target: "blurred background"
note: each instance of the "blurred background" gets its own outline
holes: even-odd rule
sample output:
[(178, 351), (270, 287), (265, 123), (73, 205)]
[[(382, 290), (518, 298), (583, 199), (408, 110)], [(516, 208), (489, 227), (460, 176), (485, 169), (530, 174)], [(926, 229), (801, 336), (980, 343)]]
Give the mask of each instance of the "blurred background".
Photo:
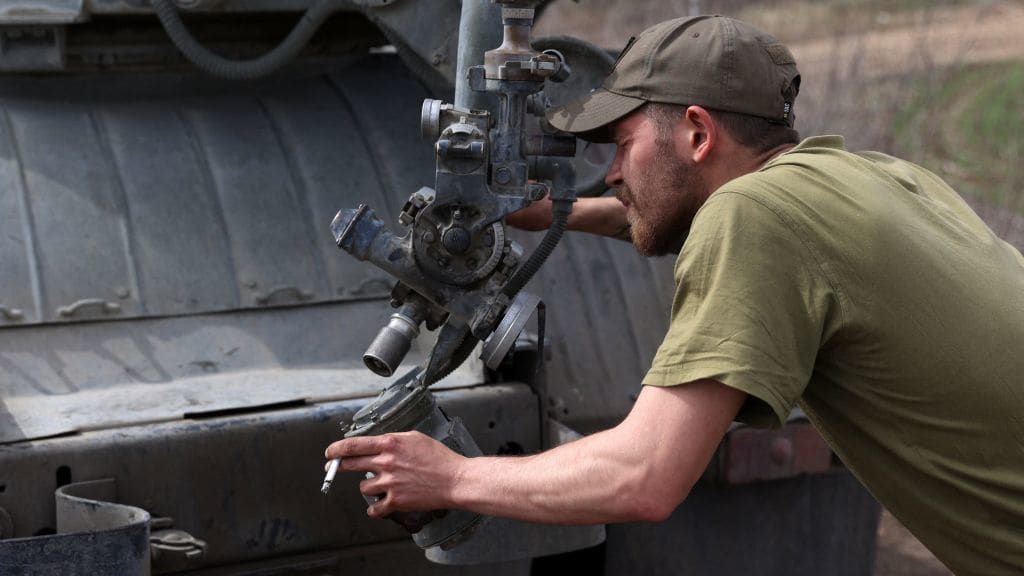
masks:
[(1024, 167), (1020, 161), (1024, 146), (1024, 0), (758, 0), (556, 0), (547, 7), (538, 24), (536, 35), (574, 35), (611, 50), (621, 49), (631, 36), (664, 19), (712, 12), (735, 17), (760, 27), (788, 45), (795, 55), (802, 75), (802, 89), (796, 104), (797, 126), (802, 135), (842, 134), (851, 150), (874, 149), (916, 162), (939, 174), (956, 188), (1005, 240), (1024, 250)]
[[(802, 89), (796, 104), (797, 125), (802, 135), (842, 134), (851, 150), (873, 149), (911, 160), (937, 173), (961, 193), (1000, 236), (1024, 251), (1024, 168), (1020, 159), (1024, 148), (1024, 1), (962, 0), (631, 0), (557, 0), (548, 5), (539, 22), (536, 35), (573, 35), (615, 52), (646, 27), (669, 18), (708, 13), (724, 14), (752, 23), (786, 43), (795, 54), (802, 76)], [(876, 576), (943, 576), (951, 573), (887, 513), (880, 526)]]

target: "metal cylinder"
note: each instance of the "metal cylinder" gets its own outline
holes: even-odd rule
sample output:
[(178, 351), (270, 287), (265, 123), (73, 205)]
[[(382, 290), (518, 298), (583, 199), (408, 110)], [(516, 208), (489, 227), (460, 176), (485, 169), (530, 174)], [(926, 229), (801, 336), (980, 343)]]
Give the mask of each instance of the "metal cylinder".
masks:
[(388, 323), (379, 332), (364, 354), (363, 359), (366, 366), (373, 372), (381, 376), (390, 377), (400, 364), (410, 349), (412, 342), (419, 334), (419, 320), (405, 314), (403, 309), (391, 316)]
[(463, 110), (493, 110), (496, 106), (494, 95), (484, 92), (475, 92), (469, 87), (468, 77), (469, 67), (483, 64), (483, 55), (485, 51), (501, 43), (501, 10), (489, 0), (463, 0), (460, 24), (459, 42), (457, 50), (457, 64), (454, 106)]

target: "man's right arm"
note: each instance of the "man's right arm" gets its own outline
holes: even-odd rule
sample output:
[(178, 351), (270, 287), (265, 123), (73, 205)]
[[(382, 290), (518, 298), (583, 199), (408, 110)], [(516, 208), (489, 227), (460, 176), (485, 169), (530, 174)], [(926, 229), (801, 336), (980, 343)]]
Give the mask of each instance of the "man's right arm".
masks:
[[(628, 242), (631, 241), (631, 228), (626, 216), (626, 207), (614, 197), (581, 198), (577, 200), (569, 217), (568, 226), (569, 230), (586, 232), (620, 239)], [(544, 231), (551, 225), (551, 203), (549, 198), (532, 203), (529, 207), (509, 215), (506, 222), (514, 227), (529, 231)]]

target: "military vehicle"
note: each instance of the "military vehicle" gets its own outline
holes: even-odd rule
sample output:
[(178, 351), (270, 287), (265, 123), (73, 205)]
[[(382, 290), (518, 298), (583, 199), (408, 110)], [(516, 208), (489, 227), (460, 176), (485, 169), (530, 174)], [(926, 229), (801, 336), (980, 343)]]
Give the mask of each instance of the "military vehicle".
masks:
[(503, 215), (548, 195), (565, 215), (575, 195), (599, 194), (609, 150), (552, 131), (543, 110), (590, 89), (610, 70), (612, 55), (572, 38), (530, 38), (531, 23), (544, 7), (515, 0), (19, 0), (0, 3), (0, 543), (0, 575), (198, 574), (546, 574), (570, 569), (595, 574), (868, 574), (872, 570), (878, 507), (798, 414), (779, 432), (733, 428), (692, 496), (664, 524), (597, 527), (542, 527), (448, 511), (410, 538), (400, 524), (367, 519), (356, 475), (340, 473), (328, 495), (321, 494), (323, 448), (343, 435), (419, 428), (467, 454), (525, 454), (612, 425), (628, 411), (664, 328), (672, 293), (671, 260), (641, 260), (625, 242), (553, 232), (541, 238), (504, 227)]

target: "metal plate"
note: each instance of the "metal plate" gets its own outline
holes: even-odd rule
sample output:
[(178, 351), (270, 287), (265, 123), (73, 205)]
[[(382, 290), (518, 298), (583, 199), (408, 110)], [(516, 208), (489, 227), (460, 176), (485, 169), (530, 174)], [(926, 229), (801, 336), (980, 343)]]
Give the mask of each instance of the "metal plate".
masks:
[(0, 89), (0, 205), (5, 233), (0, 240), (0, 260), (6, 273), (0, 283), (0, 305), (25, 312), (15, 323), (0, 310), (0, 326), (45, 321), (103, 320), (159, 315), (193, 314), (252, 307), (303, 304), (387, 295), (391, 283), (370, 267), (338, 253), (327, 228), (338, 207), (369, 202), (391, 222), (407, 195), (432, 179), (430, 147), (407, 135), (417, 129), (419, 104), (426, 93), (393, 56), (374, 56), (334, 74), (300, 71), (261, 82), (239, 84), (168, 73), (6, 78)]

